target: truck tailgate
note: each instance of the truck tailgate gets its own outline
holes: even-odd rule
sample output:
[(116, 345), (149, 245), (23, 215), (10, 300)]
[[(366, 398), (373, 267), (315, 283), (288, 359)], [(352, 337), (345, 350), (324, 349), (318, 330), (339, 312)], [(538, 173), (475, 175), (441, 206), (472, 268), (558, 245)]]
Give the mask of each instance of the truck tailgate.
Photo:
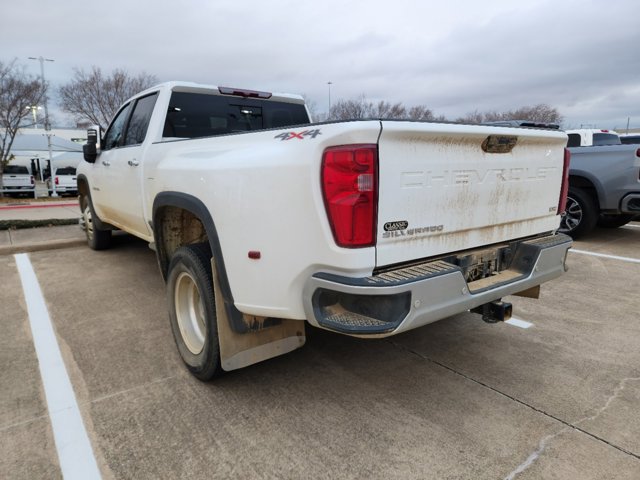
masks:
[(566, 133), (546, 130), (480, 126), (384, 121), (379, 142), (379, 188), (376, 263), (380, 267), (492, 244), (554, 230), (558, 227), (560, 218), (557, 213), (562, 177)]
[(24, 187), (32, 187), (31, 179), (31, 175), (13, 174), (3, 174), (2, 178), (3, 180), (3, 188)]

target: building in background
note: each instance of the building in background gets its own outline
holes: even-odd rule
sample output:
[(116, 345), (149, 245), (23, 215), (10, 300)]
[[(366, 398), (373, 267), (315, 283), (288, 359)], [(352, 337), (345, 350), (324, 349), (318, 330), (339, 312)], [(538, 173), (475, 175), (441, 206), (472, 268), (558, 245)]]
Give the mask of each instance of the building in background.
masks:
[(22, 129), (15, 138), (10, 152), (14, 157), (10, 164), (27, 166), (33, 176), (42, 181), (48, 177), (52, 168), (71, 166), (76, 167), (83, 158), (82, 145), (86, 140), (86, 132), (78, 130), (69, 130), (55, 129), (51, 130), (51, 158), (53, 165), (49, 165), (49, 152), (47, 138), (43, 129)]

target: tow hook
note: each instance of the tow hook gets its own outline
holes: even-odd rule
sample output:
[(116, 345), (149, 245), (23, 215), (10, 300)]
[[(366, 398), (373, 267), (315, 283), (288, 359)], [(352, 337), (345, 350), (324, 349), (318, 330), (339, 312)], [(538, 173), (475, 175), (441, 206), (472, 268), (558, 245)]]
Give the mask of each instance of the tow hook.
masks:
[(502, 302), (500, 299), (495, 301), (491, 302), (472, 309), (471, 312), (477, 313), (482, 315), (482, 320), (488, 323), (496, 323), (500, 321), (505, 321), (510, 319), (512, 315), (512, 304), (507, 302)]

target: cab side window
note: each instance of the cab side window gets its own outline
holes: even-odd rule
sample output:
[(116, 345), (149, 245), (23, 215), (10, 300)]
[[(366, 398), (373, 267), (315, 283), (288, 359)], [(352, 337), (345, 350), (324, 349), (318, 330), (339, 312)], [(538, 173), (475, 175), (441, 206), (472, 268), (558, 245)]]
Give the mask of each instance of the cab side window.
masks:
[(139, 145), (144, 141), (158, 94), (154, 93), (137, 100), (132, 114), (130, 119), (125, 138), (124, 145)]
[(127, 119), (129, 115), (131, 104), (128, 104), (122, 108), (116, 116), (106, 133), (104, 140), (103, 150), (107, 150), (121, 146), (124, 135), (124, 131)]

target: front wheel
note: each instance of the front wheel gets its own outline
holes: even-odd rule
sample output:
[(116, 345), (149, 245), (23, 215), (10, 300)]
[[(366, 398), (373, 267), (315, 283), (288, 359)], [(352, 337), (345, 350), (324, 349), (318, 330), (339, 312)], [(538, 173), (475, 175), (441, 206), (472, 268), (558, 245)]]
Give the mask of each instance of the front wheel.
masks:
[(82, 215), (87, 242), (89, 247), (94, 250), (103, 250), (109, 248), (111, 241), (111, 230), (106, 230), (100, 229), (94, 221), (95, 218), (97, 218), (93, 209), (90, 198), (86, 198), (81, 203), (83, 207)]
[(208, 381), (221, 374), (220, 356), (215, 302), (211, 263), (211, 251), (206, 243), (182, 246), (174, 254), (170, 263), (167, 282), (167, 293), (172, 331), (180, 356), (190, 372), (197, 378), (203, 381)]
[(598, 208), (594, 199), (589, 193), (580, 188), (570, 187), (567, 198), (566, 209), (561, 221), (559, 231), (571, 236), (575, 239), (588, 233), (594, 228), (598, 219)]

